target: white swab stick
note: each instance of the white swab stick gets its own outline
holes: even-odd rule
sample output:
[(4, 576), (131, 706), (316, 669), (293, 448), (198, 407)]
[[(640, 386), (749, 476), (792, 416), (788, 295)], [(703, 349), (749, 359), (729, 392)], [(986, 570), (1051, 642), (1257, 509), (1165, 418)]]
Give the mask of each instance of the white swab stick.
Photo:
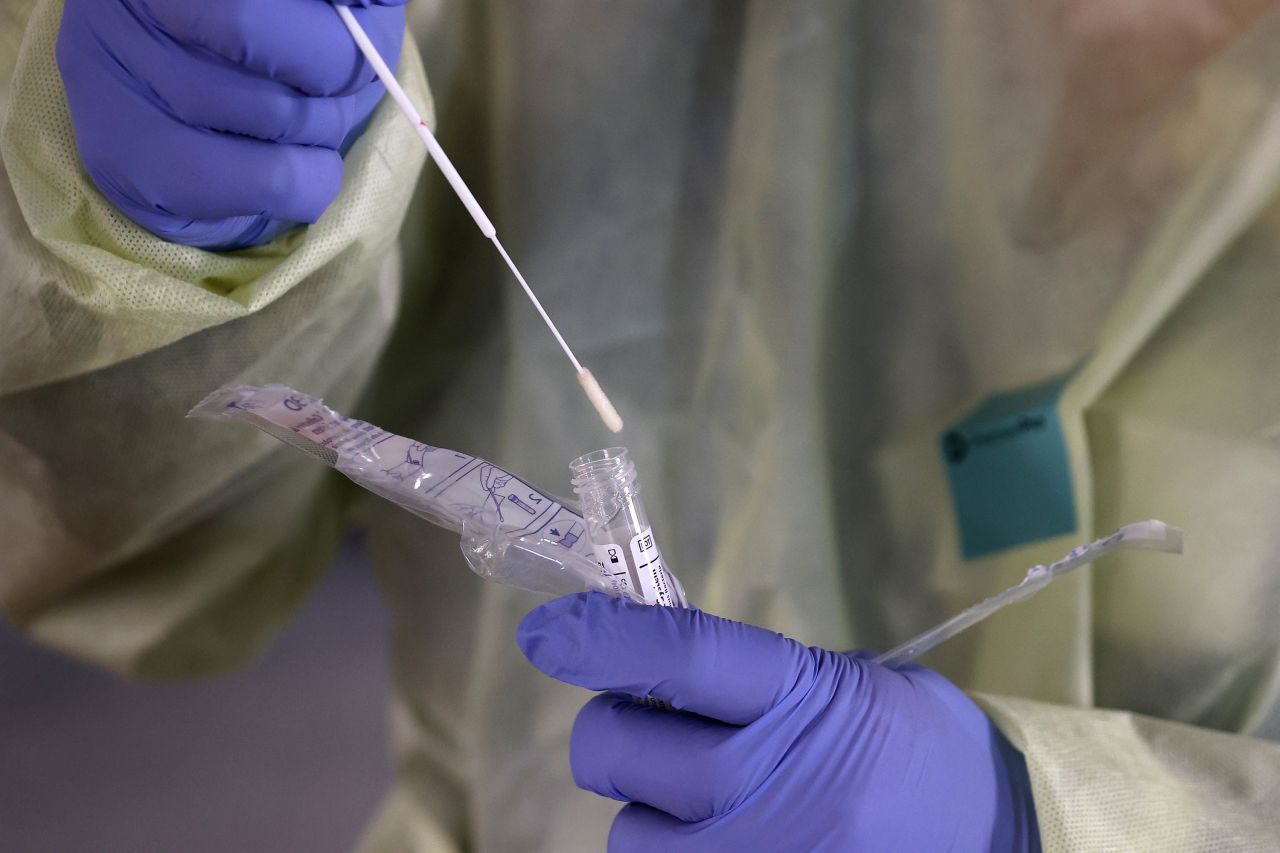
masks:
[(605, 426), (612, 432), (620, 432), (623, 426), (620, 416), (590, 371), (581, 365), (534, 293), (497, 237), (495, 228), (398, 82), (394, 75), (349, 8), (335, 2), (334, 7), (359, 48), (401, 111), (414, 126), (432, 158), (481, 231), (494, 245), (574, 367), (580, 384)]

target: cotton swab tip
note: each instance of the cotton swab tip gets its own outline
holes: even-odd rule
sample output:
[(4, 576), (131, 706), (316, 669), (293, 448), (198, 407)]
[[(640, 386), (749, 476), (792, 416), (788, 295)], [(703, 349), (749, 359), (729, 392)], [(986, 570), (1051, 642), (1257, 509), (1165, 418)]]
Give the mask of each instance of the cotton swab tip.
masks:
[(578, 381), (604, 424), (612, 433), (619, 433), (623, 427), (622, 419), (589, 369), (583, 368), (578, 373)]

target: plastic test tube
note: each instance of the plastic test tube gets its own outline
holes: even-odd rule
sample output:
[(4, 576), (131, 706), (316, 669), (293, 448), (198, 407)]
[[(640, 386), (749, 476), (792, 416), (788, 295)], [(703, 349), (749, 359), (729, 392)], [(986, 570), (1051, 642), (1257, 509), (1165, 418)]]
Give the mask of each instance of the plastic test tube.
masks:
[(602, 449), (580, 457), (570, 463), (574, 491), (579, 497), (587, 535), (592, 544), (598, 565), (616, 591), (624, 593), (635, 590), (647, 603), (683, 607), (688, 605), (678, 581), (666, 568), (641, 499), (636, 469), (624, 447)]

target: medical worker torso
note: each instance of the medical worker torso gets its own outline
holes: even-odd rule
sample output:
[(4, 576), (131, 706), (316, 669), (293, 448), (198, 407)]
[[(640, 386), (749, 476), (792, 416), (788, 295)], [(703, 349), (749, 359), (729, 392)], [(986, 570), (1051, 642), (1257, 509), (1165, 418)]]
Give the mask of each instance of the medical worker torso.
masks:
[[(1280, 298), (1272, 268), (1280, 64), (1267, 49), (1276, 20), (1226, 34), (1153, 85), (1125, 78), (1121, 60), (1141, 47), (1143, 31), (1101, 32), (1019, 8), (874, 7), (866, 18), (838, 3), (777, 10), (760, 3), (735, 19), (685, 5), (589, 16), (593, 38), (579, 41), (565, 21), (495, 4), (471, 22), (464, 59), (488, 50), (482, 72), (461, 61), (452, 90), (485, 95), (489, 108), (443, 98), (441, 132), (490, 139), (498, 220), (517, 230), (521, 257), (622, 408), (668, 555), (700, 606), (830, 647), (889, 646), (1019, 579), (1028, 567), (1130, 520), (1158, 516), (1188, 528), (1188, 553), (1176, 562), (1121, 555), (1009, 611), (938, 652), (928, 661), (970, 688), (1077, 705), (1096, 704), (1274, 738), (1280, 718), (1267, 686), (1275, 676), (1280, 601), (1269, 513), (1280, 498), (1280, 462), (1267, 428), (1280, 420), (1280, 398), (1268, 379), (1280, 366)], [(427, 641), (400, 645), (405, 680), (406, 725), (409, 763), (467, 768), (452, 780), (472, 798), (478, 840), (496, 849), (592, 849), (616, 807), (574, 790), (561, 756), (582, 695), (531, 675), (506, 641), (530, 601), (518, 593), (459, 580), (474, 610), (419, 592), (426, 543), (435, 539), (444, 565), (454, 544), (395, 512), (368, 505), (404, 586), (389, 596)], [(484, 451), (554, 488), (573, 454), (600, 441), (532, 313), (513, 299), (482, 367), (502, 398), (475, 402), (464, 390), (402, 428), (446, 443), (484, 434)], [(1092, 93), (1121, 89), (1123, 113), (1097, 115)], [(433, 648), (471, 637), (447, 663)], [(947, 452), (947, 435), (967, 445), (962, 460)], [(433, 615), (408, 616), (414, 599)]]
[[(1069, 705), (1126, 709), (1230, 732), (1280, 738), (1280, 580), (1272, 518), (1280, 499), (1277, 250), (1280, 161), (1280, 17), (1250, 7), (1206, 21), (1190, 0), (1155, 17), (1123, 19), (1106, 3), (647, 4), (606, 8), (587, 1), (548, 8), (499, 1), (408, 11), (439, 109), (439, 133), (552, 314), (620, 408), (664, 552), (698, 606), (830, 648), (888, 647), (1020, 578), (1027, 568), (1131, 520), (1158, 517), (1188, 530), (1182, 559), (1115, 556), (992, 619), (923, 660), (966, 688)], [(235, 663), (299, 596), (325, 553), (300, 531), (337, 530), (343, 500), (316, 486), (324, 469), (214, 425), (164, 421), (225, 381), (282, 381), (346, 406), (363, 391), (364, 416), (393, 431), (493, 459), (552, 491), (567, 491), (567, 461), (607, 442), (557, 350), (438, 175), (428, 167), (401, 234), (399, 315), (391, 329), (397, 267), (388, 247), (365, 239), (351, 194), (404, 193), (382, 162), (408, 163), (416, 138), (383, 109), (349, 156), (343, 196), (315, 227), (243, 258), (214, 259), (129, 235), (104, 203), (44, 205), (30, 156), (45, 130), (14, 126), (12, 106), (50, 81), (28, 77), (26, 96), (13, 83), (4, 161), (23, 209), (4, 199), (5, 234), (32, 263), (20, 306), (74, 304), (82, 358), (59, 348), (60, 375), (14, 376), (0, 414), (5, 492), (77, 529), (78, 552), (38, 539), (39, 523), (7, 520), (24, 555), (5, 602), (39, 637), (125, 669), (179, 673)], [(481, 582), (464, 569), (455, 538), (371, 497), (355, 505), (393, 618), (397, 786), (368, 833), (369, 847), (390, 850), (566, 851), (600, 849), (617, 805), (575, 789), (564, 756), (583, 693), (533, 671), (511, 640), (533, 597)], [(32, 444), (50, 406), (87, 406), (110, 433), (136, 434), (112, 408), (120, 398), (144, 410), (161, 491), (102, 507), (66, 487), (90, 465), (98, 483), (143, 475), (131, 467)], [(119, 275), (160, 266), (154, 293), (183, 294), (184, 331), (160, 335)], [(114, 649), (94, 650), (91, 628), (137, 617)], [(217, 465), (194, 465), (154, 435), (198, 441)], [(1040, 815), (1047, 849), (1065, 819)], [(279, 532), (260, 531), (266, 489)], [(1035, 728), (1035, 709), (996, 707)], [(88, 281), (117, 302), (97, 308)], [(29, 25), (24, 51), (43, 49)], [(1098, 799), (1120, 791), (1094, 779)]]

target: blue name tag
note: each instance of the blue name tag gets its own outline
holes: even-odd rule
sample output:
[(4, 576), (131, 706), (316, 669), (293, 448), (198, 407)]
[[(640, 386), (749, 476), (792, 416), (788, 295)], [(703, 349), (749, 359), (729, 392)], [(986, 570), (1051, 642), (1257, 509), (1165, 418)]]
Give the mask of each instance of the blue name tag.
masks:
[(1069, 462), (1058, 412), (1058, 401), (1069, 374), (1032, 387), (993, 395), (944, 433), (939, 442), (957, 518), (964, 559), (971, 559), (1035, 541), (1076, 531), (1077, 521)]

